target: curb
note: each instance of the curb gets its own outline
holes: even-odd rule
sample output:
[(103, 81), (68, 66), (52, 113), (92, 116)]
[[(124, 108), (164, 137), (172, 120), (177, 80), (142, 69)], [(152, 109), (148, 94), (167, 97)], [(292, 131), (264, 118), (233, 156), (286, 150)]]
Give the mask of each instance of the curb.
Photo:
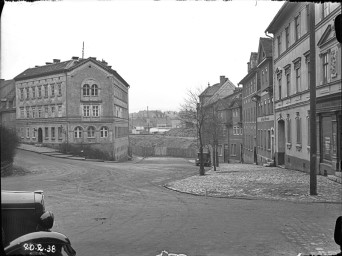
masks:
[(174, 191), (179, 193), (191, 195), (201, 197), (210, 198), (208, 197), (215, 198), (235, 199), (246, 200), (257, 200), (274, 201), (281, 202), (279, 201), (286, 202), (302, 204), (320, 203), (335, 204), (341, 204), (342, 206), (342, 202), (334, 201), (302, 201), (290, 200), (282, 199), (264, 198), (248, 196), (232, 196), (212, 195), (206, 195), (198, 194), (190, 192), (186, 192), (178, 190), (168, 186), (166, 183), (163, 187), (172, 191)]

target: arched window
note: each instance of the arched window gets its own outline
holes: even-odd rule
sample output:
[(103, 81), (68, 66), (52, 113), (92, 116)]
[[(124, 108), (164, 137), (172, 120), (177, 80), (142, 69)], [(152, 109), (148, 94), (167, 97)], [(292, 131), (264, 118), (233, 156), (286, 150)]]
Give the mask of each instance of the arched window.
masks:
[(82, 129), (83, 131), (82, 127), (79, 127), (79, 126), (75, 128), (74, 131), (74, 137), (77, 138), (81, 138), (82, 136)]
[(89, 96), (90, 94), (90, 88), (89, 84), (84, 84), (83, 87), (83, 96)]
[(91, 87), (91, 96), (98, 96), (98, 86), (95, 84), (94, 83)]
[(87, 131), (88, 137), (89, 138), (94, 138), (95, 136), (95, 128), (93, 126), (89, 126)]
[(105, 138), (108, 137), (108, 128), (106, 127), (101, 127), (100, 132), (101, 138)]

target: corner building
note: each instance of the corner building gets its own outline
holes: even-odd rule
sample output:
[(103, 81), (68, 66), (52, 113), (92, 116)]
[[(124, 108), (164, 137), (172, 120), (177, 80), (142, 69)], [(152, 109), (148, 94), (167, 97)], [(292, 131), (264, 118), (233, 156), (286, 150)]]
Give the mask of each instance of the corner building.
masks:
[[(286, 2), (265, 31), (273, 34), (274, 82), (274, 101), (276, 140), (275, 151), (276, 165), (283, 165), (287, 168), (309, 172), (310, 168), (310, 74), (310, 28), (309, 24), (310, 16), (308, 3), (294, 3)], [(316, 75), (316, 113), (317, 127), (317, 174), (335, 174), (339, 169), (339, 163), (341, 159), (341, 104), (341, 47), (338, 43), (334, 34), (332, 25), (335, 17), (340, 13), (340, 5), (336, 3), (315, 4), (315, 25), (316, 67), (314, 71)]]
[(55, 58), (52, 63), (47, 62), (45, 66), (37, 66), (26, 70), (14, 78), (16, 90), (17, 131), (23, 143), (38, 144), (59, 148), (66, 146), (73, 146), (82, 149), (86, 147), (101, 151), (108, 155), (111, 160), (123, 160), (127, 158), (128, 150), (128, 94), (129, 84), (114, 70), (104, 61), (99, 61), (92, 57), (85, 59), (74, 57), (70, 60), (62, 62)]

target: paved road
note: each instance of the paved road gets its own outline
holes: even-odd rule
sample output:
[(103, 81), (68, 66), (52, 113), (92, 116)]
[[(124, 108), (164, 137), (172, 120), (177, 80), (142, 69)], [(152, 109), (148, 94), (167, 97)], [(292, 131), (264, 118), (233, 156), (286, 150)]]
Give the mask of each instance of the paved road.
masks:
[(173, 180), (197, 174), (197, 167), (183, 159), (149, 158), (137, 163), (111, 163), (80, 161), (67, 159), (60, 159), (19, 150), (14, 163), (24, 166), (33, 172), (27, 176), (1, 178), (2, 189), (19, 190), (28, 190), (43, 189), (46, 196), (46, 208), (53, 211), (55, 215), (55, 223), (54, 230), (66, 234), (70, 239), (78, 255), (140, 255), (153, 256), (159, 254), (163, 250), (174, 253), (182, 253), (189, 256), (196, 255), (295, 255), (299, 253), (322, 252), (328, 253), (337, 252), (338, 248), (333, 239), (333, 231), (336, 218), (341, 212), (341, 205), (321, 203), (298, 203), (274, 201), (209, 198), (179, 193), (165, 189), (162, 185)]

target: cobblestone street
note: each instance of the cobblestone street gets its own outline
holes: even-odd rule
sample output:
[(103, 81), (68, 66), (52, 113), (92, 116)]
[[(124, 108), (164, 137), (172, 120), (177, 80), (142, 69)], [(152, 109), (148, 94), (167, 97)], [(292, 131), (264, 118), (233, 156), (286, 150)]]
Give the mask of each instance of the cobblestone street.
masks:
[(330, 180), (323, 176), (317, 175), (317, 189), (318, 195), (312, 197), (309, 193), (309, 189), (310, 175), (302, 172), (274, 167), (266, 167), (248, 164), (221, 164), (215, 173), (212, 168), (205, 176), (194, 176), (167, 184), (166, 187), (177, 191), (199, 195), (208, 196), (238, 198), (259, 199), (282, 200), (297, 202), (328, 202), (341, 203), (342, 193), (342, 185), (336, 182)]

